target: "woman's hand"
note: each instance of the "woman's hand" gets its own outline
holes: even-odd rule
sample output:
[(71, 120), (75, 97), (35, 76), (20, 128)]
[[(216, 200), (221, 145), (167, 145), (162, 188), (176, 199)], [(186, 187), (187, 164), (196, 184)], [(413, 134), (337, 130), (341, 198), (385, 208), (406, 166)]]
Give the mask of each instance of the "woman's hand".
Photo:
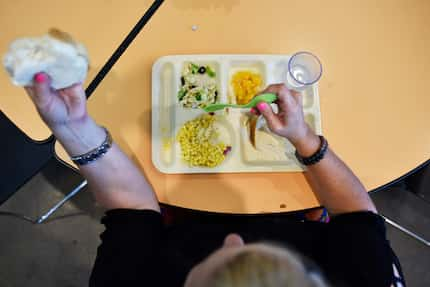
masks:
[[(307, 167), (305, 175), (314, 193), (322, 205), (326, 207), (330, 214), (339, 214), (360, 211), (371, 211), (377, 213), (376, 209), (366, 191), (365, 187), (346, 165), (335, 155), (333, 151), (329, 148), (322, 160), (315, 164)], [(304, 121), (304, 115), (301, 96), (300, 94), (289, 90), (284, 84), (270, 85), (264, 92), (275, 93), (278, 98), (276, 102), (278, 106), (279, 111), (276, 115), (269, 104), (260, 102), (257, 106), (258, 111), (263, 115), (271, 131), (281, 136), (285, 137), (292, 142), (301, 156), (308, 157), (314, 154), (319, 149), (321, 142), (319, 138)]]
[(304, 114), (302, 104), (302, 95), (297, 92), (289, 90), (284, 84), (274, 84), (276, 85), (271, 85), (262, 93), (272, 93), (276, 94), (278, 98), (275, 103), (278, 105), (278, 113), (274, 113), (270, 105), (264, 102), (260, 102), (257, 106), (258, 111), (263, 115), (271, 131), (276, 134), (287, 138), (297, 149), (302, 156), (312, 155), (319, 147), (320, 140), (304, 121)]
[(31, 87), (26, 87), (25, 89), (35, 105), (41, 117), (48, 126), (53, 130), (60, 129), (65, 126), (73, 124), (82, 121), (87, 117), (86, 100), (85, 92), (81, 84), (76, 84), (70, 87), (59, 90), (52, 89), (50, 85), (51, 81), (48, 75), (44, 73), (38, 73), (34, 78), (34, 85)]
[(35, 105), (38, 112), (43, 120), (62, 144), (67, 147), (68, 152), (71, 156), (83, 154), (100, 145), (104, 140), (106, 136), (104, 131), (87, 115), (86, 96), (82, 84), (76, 84), (70, 87), (58, 90), (54, 90), (50, 85), (51, 81), (48, 75), (44, 73), (38, 73), (34, 78), (34, 85), (25, 89)]
[[(33, 101), (40, 115), (70, 156), (82, 155), (100, 146), (106, 138), (105, 130), (98, 126), (91, 117), (87, 115), (86, 98), (84, 90), (81, 84), (76, 84), (68, 88), (54, 91), (50, 86), (50, 79), (46, 74), (40, 73), (35, 76), (33, 87), (26, 87), (26, 90)], [(159, 212), (160, 210), (157, 199), (150, 185), (137, 167), (114, 142), (111, 147), (103, 156), (88, 164), (79, 166), (80, 172), (87, 180), (96, 199), (100, 204), (109, 209), (123, 208), (128, 209), (150, 209)]]

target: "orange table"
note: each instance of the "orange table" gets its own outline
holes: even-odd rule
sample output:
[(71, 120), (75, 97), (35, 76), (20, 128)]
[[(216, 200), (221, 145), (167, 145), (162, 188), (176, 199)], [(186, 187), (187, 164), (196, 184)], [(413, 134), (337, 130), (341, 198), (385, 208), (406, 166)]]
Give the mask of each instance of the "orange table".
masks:
[[(40, 36), (47, 33), (49, 28), (54, 27), (71, 33), (75, 38), (84, 43), (90, 53), (90, 68), (88, 80), (92, 79), (101, 67), (107, 60), (125, 36), (153, 1), (135, 1), (124, 6), (122, 1), (107, 1), (101, 0), (87, 1), (83, 0), (67, 1), (46, 0), (42, 2), (32, 1), (0, 1), (0, 24), (2, 29), (0, 40), (0, 57), (6, 52), (10, 43), (16, 38), (23, 37)], [(49, 130), (40, 119), (29, 98), (25, 96), (24, 90), (12, 85), (5, 71), (1, 67), (0, 76), (1, 93), (0, 100), (0, 109), (18, 126), (30, 137), (36, 140), (44, 140), (51, 134)]]
[[(373, 1), (309, 1), (269, 0), (264, 2), (253, 0), (228, 0), (210, 1), (174, 0), (166, 1), (114, 68), (89, 101), (89, 110), (98, 122), (110, 128), (116, 141), (143, 169), (154, 188), (161, 202), (195, 209), (221, 212), (248, 213), (291, 211), (313, 207), (319, 205), (301, 173), (257, 174), (164, 175), (158, 172), (151, 163), (151, 81), (151, 66), (158, 57), (170, 54), (218, 54), (222, 53), (287, 54), (300, 50), (311, 50), (322, 60), (324, 71), (319, 90), (324, 134), (333, 148), (359, 176), (369, 190), (391, 182), (430, 158), (430, 134), (427, 130), (428, 122), (427, 110), (430, 105), (426, 81), (430, 76), (430, 1), (389, 0)], [(87, 44), (92, 58), (99, 66), (109, 54), (147, 7), (142, 7), (142, 1), (129, 0), (98, 7), (98, 12), (91, 15), (80, 15), (63, 28)], [(36, 116), (22, 115), (18, 110), (31, 105), (26, 101), (14, 106), (5, 106), (2, 96), (1, 108), (28, 133)], [(105, 13), (111, 13), (111, 22), (95, 27), (105, 17)], [(106, 37), (96, 37), (86, 30), (96, 31)], [(9, 85), (2, 74), (2, 87)], [(92, 6), (99, 5), (103, 1), (90, 1)], [(18, 90), (10, 88), (10, 94), (18, 94)], [(61, 158), (66, 159), (62, 150), (58, 149)], [(198, 26), (197, 31), (192, 31), (193, 24)], [(30, 34), (37, 31), (25, 28)], [(22, 24), (15, 21), (20, 29)]]

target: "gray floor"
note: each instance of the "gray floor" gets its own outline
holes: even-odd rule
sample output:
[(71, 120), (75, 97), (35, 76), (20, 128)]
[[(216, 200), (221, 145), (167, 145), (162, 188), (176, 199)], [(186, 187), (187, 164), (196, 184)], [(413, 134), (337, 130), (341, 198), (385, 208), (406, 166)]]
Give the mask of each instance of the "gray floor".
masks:
[[(0, 287), (43, 286), (47, 287), (54, 286), (68, 287), (77, 286), (87, 286), (89, 275), (95, 256), (99, 241), (98, 237), (102, 230), (99, 220), (103, 211), (97, 207), (88, 191), (83, 191), (59, 210), (47, 224), (37, 225), (12, 217), (0, 216)], [(53, 162), (44, 171), (35, 177), (16, 193), (13, 197), (0, 207), (0, 211), (11, 211), (24, 214), (32, 218), (36, 218), (64, 196), (64, 192), (71, 190), (80, 181), (80, 177), (74, 173)], [(410, 187), (403, 183), (392, 188), (373, 195), (379, 209), (386, 216), (405, 225), (414, 231), (418, 231), (427, 238), (430, 238), (430, 217), (429, 204), (423, 200), (428, 200), (428, 193), (419, 193), (419, 196), (405, 190)], [(394, 249), (400, 258), (409, 286), (430, 286), (430, 249), (388, 225), (388, 236)]]
[[(84, 190), (71, 201), (65, 204), (58, 212), (53, 215), (53, 220), (41, 225), (33, 225), (28, 222), (11, 217), (0, 216), (0, 229), (2, 234), (0, 238), (0, 287), (43, 286), (48, 287), (52, 286), (71, 287), (88, 285), (89, 274), (96, 254), (96, 249), (99, 243), (99, 235), (103, 229), (99, 222), (102, 211), (96, 207), (89, 191)], [(37, 218), (64, 196), (63, 192), (70, 190), (80, 181), (80, 177), (56, 164), (50, 164), (43, 174), (39, 174), (18, 191), (14, 196), (1, 206), (0, 210), (12, 211), (27, 215), (32, 218)]]

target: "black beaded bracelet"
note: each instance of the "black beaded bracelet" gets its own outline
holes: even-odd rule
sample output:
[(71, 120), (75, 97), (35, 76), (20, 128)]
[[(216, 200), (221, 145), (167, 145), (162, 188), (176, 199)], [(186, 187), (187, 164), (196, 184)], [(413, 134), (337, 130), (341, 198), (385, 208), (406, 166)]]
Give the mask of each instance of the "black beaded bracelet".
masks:
[(94, 149), (89, 152), (82, 155), (71, 157), (71, 159), (75, 164), (80, 165), (85, 165), (90, 163), (98, 159), (104, 155), (111, 148), (112, 144), (112, 138), (109, 132), (106, 128), (102, 127), (105, 131), (106, 135), (106, 137), (103, 143), (98, 147)]
[(298, 161), (302, 164), (306, 166), (312, 165), (317, 163), (323, 159), (328, 149), (328, 143), (326, 139), (322, 136), (321, 135), (319, 136), (321, 143), (319, 149), (314, 154), (309, 157), (302, 157), (296, 150), (295, 155)]

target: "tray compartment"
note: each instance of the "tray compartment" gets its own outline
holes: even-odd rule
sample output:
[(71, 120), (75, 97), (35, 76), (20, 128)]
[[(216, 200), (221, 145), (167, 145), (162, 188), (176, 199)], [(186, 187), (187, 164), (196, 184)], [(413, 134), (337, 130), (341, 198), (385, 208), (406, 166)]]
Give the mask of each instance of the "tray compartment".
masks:
[(175, 69), (173, 63), (167, 62), (161, 66), (160, 75), (161, 80), (159, 82), (158, 107), (152, 107), (156, 110), (158, 110), (158, 116), (159, 130), (158, 128), (159, 153), (160, 162), (166, 167), (172, 166), (175, 160), (174, 149), (174, 137), (173, 133), (175, 128), (175, 109), (172, 95), (175, 93), (174, 84), (175, 83), (174, 79)]
[(233, 76), (238, 72), (243, 71), (247, 71), (256, 73), (260, 75), (262, 80), (261, 89), (265, 88), (267, 81), (267, 67), (263, 60), (256, 60), (242, 59), (240, 60), (231, 60), (228, 67), (228, 83), (227, 81), (228, 89), (228, 93), (227, 100), (228, 98), (228, 103), (235, 104), (237, 103), (235, 94), (232, 83)]
[[(176, 74), (176, 103), (180, 104), (178, 98), (178, 93), (182, 86), (181, 78), (184, 69), (189, 63), (193, 63), (199, 66), (209, 66), (213, 69), (216, 74), (215, 78), (217, 90), (218, 94), (216, 98), (216, 103), (223, 102), (225, 101), (225, 95), (223, 95), (223, 91), (221, 82), (221, 76), (222, 74), (221, 69), (221, 65), (219, 61), (212, 60), (206, 59), (208, 60), (200, 59), (202, 58), (197, 56), (195, 60), (191, 58), (185, 60), (180, 62), (178, 70)], [(179, 105), (181, 108), (188, 109), (192, 109), (194, 108), (183, 107)], [(198, 109), (197, 107), (193, 109)]]
[[(270, 80), (274, 83), (286, 83), (287, 76), (288, 70), (288, 59), (290, 58), (286, 58), (280, 60), (273, 64), (272, 80)], [(311, 108), (314, 104), (314, 96), (315, 98), (313, 87), (309, 87), (302, 91), (303, 96), (302, 99), (303, 106), (306, 110), (307, 109)]]

